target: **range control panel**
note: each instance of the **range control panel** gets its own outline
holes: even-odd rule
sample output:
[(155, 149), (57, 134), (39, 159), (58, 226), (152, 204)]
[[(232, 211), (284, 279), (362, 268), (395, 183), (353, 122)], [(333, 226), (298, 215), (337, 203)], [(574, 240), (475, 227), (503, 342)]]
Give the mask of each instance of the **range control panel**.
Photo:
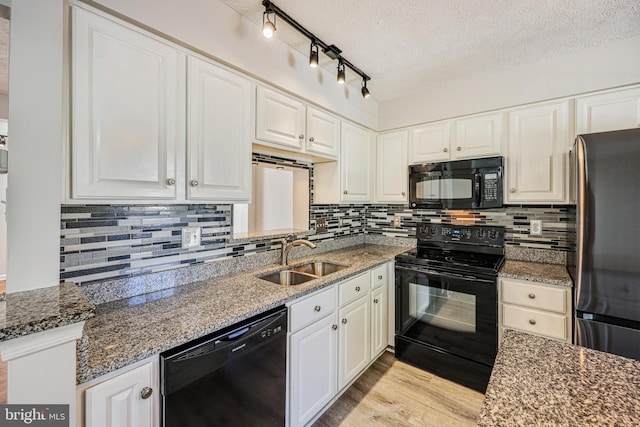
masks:
[(461, 225), (447, 224), (423, 223), (417, 226), (416, 238), (420, 241), (443, 242), (456, 242), (482, 245), (503, 246), (504, 242), (504, 227), (496, 226), (474, 225)]

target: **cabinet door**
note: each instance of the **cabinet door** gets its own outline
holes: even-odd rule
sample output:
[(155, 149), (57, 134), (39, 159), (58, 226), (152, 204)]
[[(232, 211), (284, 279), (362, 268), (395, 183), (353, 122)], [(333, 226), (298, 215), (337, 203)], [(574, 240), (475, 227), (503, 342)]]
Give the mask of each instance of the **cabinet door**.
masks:
[(379, 203), (408, 203), (407, 192), (408, 188), (408, 161), (407, 157), (408, 139), (408, 131), (400, 131), (378, 135), (376, 154), (377, 161), (376, 178), (376, 192), (375, 201)]
[(347, 123), (343, 123), (342, 128), (341, 154), (340, 161), (341, 185), (342, 189), (341, 202), (371, 202), (372, 198), (372, 159), (375, 153), (373, 134), (367, 130)]
[(496, 155), (500, 155), (503, 130), (503, 126), (502, 113), (494, 113), (460, 119), (455, 121), (455, 133), (454, 142), (452, 145), (453, 157), (457, 159), (471, 158)]
[(363, 369), (367, 366), (370, 360), (370, 319), (369, 294), (344, 307), (339, 310), (339, 336), (338, 359), (338, 389), (341, 389), (358, 376)]
[(313, 324), (290, 336), (290, 369), (289, 373), (290, 383), (290, 426), (304, 426), (321, 408), (333, 398), (337, 391), (337, 333), (335, 321), (335, 313)]
[(640, 88), (636, 88), (578, 98), (576, 102), (577, 126), (577, 134), (601, 132), (634, 128), (640, 127)]
[(332, 158), (337, 158), (339, 153), (340, 141), (341, 122), (339, 118), (325, 112), (315, 109), (311, 107), (307, 107), (306, 114), (307, 119), (306, 122), (307, 127), (306, 144), (307, 152), (319, 154), (325, 157)]
[(409, 135), (409, 164), (449, 160), (450, 156), (449, 150), (451, 127), (451, 121), (444, 121), (412, 128)]
[(184, 107), (181, 101), (184, 94), (185, 71), (184, 56), (172, 47), (140, 32), (75, 7), (72, 10), (72, 76), (71, 194), (73, 198), (98, 199), (173, 199), (177, 197), (176, 183), (184, 172), (180, 153), (184, 151)]
[(568, 166), (568, 130), (569, 126), (568, 107), (568, 102), (556, 102), (517, 109), (509, 112), (508, 151), (506, 162), (506, 180), (507, 184), (506, 203), (515, 203), (526, 202), (539, 203), (560, 202), (565, 201), (564, 176)]
[(381, 353), (386, 347), (388, 338), (387, 333), (387, 290), (385, 285), (372, 290), (370, 295), (371, 303), (371, 357), (374, 357)]
[(227, 201), (247, 201), (251, 197), (251, 83), (242, 77), (194, 57), (189, 57), (188, 106), (188, 146), (187, 195), (188, 199)]
[(85, 394), (86, 416), (86, 426), (123, 427), (150, 427), (154, 425), (154, 420), (157, 416), (157, 401), (159, 393), (158, 387), (153, 387), (151, 395), (143, 399), (142, 392), (145, 387), (152, 387), (153, 373), (154, 364), (148, 363), (97, 385), (87, 390)]
[(305, 108), (302, 102), (260, 86), (257, 87), (257, 95), (256, 138), (260, 140), (295, 149), (300, 150), (304, 141), (305, 115)]

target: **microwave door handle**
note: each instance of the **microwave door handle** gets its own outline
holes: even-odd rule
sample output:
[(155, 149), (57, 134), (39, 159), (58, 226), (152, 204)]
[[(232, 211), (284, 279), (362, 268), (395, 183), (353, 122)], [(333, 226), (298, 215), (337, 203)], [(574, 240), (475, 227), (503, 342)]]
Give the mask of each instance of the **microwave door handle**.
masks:
[(482, 174), (480, 173), (475, 173), (474, 176), (474, 195), (476, 208), (482, 207), (481, 206), (481, 195), (482, 197), (481, 191), (482, 185), (481, 187)]

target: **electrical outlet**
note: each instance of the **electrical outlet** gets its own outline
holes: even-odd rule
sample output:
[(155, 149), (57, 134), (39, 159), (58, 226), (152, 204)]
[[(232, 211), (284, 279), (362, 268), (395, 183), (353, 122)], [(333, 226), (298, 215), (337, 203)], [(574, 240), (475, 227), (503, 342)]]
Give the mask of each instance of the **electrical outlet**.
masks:
[(316, 220), (316, 233), (319, 233), (326, 232), (326, 219), (324, 218), (319, 218), (317, 219)]
[(181, 229), (182, 233), (182, 248), (189, 248), (199, 246), (201, 243), (201, 227), (185, 227)]
[(541, 236), (542, 234), (542, 220), (530, 220), (530, 235)]
[(394, 228), (400, 228), (402, 224), (401, 221), (401, 216), (395, 214), (393, 224)]

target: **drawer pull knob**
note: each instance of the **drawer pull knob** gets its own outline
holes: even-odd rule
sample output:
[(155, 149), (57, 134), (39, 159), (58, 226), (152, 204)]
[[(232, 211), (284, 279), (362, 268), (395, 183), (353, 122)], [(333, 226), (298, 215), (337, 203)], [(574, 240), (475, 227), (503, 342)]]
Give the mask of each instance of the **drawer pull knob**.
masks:
[(535, 299), (536, 295), (533, 293), (529, 293), (528, 296), (530, 299)]
[(298, 138), (301, 140), (305, 139), (304, 138), (304, 134), (300, 134)]
[(382, 280), (383, 278), (382, 274), (381, 276), (380, 274), (378, 277), (378, 280)]
[(348, 194), (348, 192), (349, 191), (345, 190), (344, 189), (343, 194), (347, 195), (345, 194)]
[(402, 191), (404, 192), (401, 192), (401, 195), (404, 196), (406, 195), (406, 192)]
[(314, 142), (315, 141), (314, 137), (310, 137), (309, 140), (310, 142)]
[(443, 152), (446, 152), (444, 153), (448, 152), (448, 148), (443, 148)]
[(191, 186), (193, 187), (197, 187), (199, 186), (199, 182), (198, 181), (194, 179), (194, 180), (191, 181)]
[(510, 193), (515, 193), (516, 191), (516, 189), (515, 188), (511, 188), (509, 189)]
[(345, 318), (343, 318), (342, 321), (343, 324), (347, 324), (347, 319)]
[(332, 330), (337, 330), (338, 326), (339, 325), (333, 324), (332, 326)]
[(356, 292), (359, 292), (360, 291), (360, 287), (358, 286), (355, 287)]
[(147, 399), (152, 396), (153, 390), (153, 389), (149, 387), (145, 387), (141, 390), (140, 395), (140, 397), (143, 399)]
[(530, 319), (529, 322), (531, 325), (535, 325), (536, 324), (536, 320), (534, 319)]
[(176, 185), (175, 184), (176, 182), (174, 178), (169, 178), (166, 180), (166, 184), (170, 186)]
[(457, 151), (461, 151), (462, 149), (459, 145), (457, 148)]
[(320, 312), (321, 308), (321, 306), (317, 305), (314, 307), (314, 311), (316, 312)]
[(374, 299), (374, 303), (376, 304), (380, 301), (378, 299)]

